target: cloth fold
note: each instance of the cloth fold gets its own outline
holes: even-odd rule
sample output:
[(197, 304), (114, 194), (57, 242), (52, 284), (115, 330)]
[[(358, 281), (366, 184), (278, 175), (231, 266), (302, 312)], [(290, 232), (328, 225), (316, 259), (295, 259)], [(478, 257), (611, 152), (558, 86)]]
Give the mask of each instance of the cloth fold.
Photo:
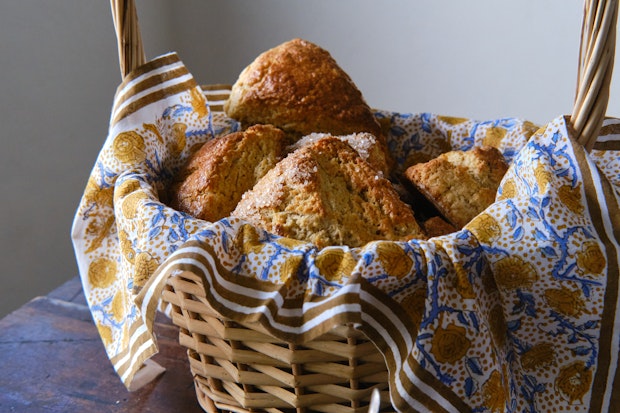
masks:
[(165, 185), (192, 152), (205, 141), (238, 129), (239, 125), (209, 104), (209, 96), (226, 96), (226, 87), (209, 90), (199, 87), (175, 53), (152, 60), (125, 79), (116, 93), (108, 136), (93, 169), (73, 223), (72, 236), (85, 294), (109, 357), (123, 383), (130, 388), (138, 370), (158, 350), (152, 328), (156, 311), (166, 309), (160, 298), (166, 279), (187, 270), (201, 277), (211, 306), (228, 320), (260, 322), (272, 335), (293, 342), (305, 342), (344, 322), (356, 325), (375, 343), (387, 361), (392, 402), (397, 411), (494, 411), (620, 411), (618, 288), (620, 252), (620, 120), (607, 119), (595, 148), (588, 154), (572, 138), (566, 117), (559, 117), (541, 129), (527, 121), (511, 118), (482, 121), (423, 113), (405, 114), (377, 110), (376, 116), (389, 126), (388, 145), (399, 167), (435, 156), (448, 148), (465, 150), (482, 144), (497, 146), (511, 165), (498, 192), (496, 202), (458, 232), (428, 240), (401, 242), (376, 241), (359, 248), (331, 247), (320, 250), (308, 243), (274, 236), (233, 217), (211, 223), (198, 220), (165, 206)]

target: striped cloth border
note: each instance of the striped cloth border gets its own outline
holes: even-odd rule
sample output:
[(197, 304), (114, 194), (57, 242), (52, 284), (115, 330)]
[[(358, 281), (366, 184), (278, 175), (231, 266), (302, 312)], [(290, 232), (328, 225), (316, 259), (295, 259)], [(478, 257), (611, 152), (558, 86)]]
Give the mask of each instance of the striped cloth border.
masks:
[(598, 137), (593, 149), (596, 150), (620, 151), (620, 119), (614, 118), (606, 118), (604, 121)]
[(140, 67), (128, 75), (118, 88), (111, 114), (111, 124), (117, 124), (122, 120), (153, 103), (161, 101), (168, 97), (196, 87), (197, 85), (193, 77), (181, 61), (176, 53), (171, 53), (160, 57)]
[[(271, 334), (279, 339), (295, 343), (307, 342), (328, 332), (335, 327), (346, 324), (361, 325), (361, 330), (382, 350), (391, 371), (396, 372), (391, 383), (393, 403), (401, 411), (469, 412), (471, 408), (461, 400), (446, 386), (424, 369), (410, 356), (413, 348), (413, 339), (407, 332), (414, 331), (411, 322), (396, 303), (362, 277), (358, 277), (337, 293), (307, 307), (287, 309), (279, 290), (280, 286), (251, 278), (240, 277), (219, 265), (211, 245), (193, 240), (177, 250), (157, 272), (134, 300), (147, 320), (152, 320), (157, 309), (157, 302), (169, 277), (188, 271), (200, 277), (203, 281), (207, 300), (214, 309), (226, 318), (241, 323), (259, 323)], [(143, 357), (124, 355), (113, 361), (118, 371), (127, 374), (133, 374), (140, 368), (135, 363)], [(152, 343), (147, 330), (151, 329), (150, 324), (147, 329), (136, 329), (130, 339), (133, 352)]]
[[(303, 309), (282, 307), (283, 298), (274, 284), (232, 274), (219, 264), (210, 246), (194, 241), (182, 246), (161, 266), (135, 299), (142, 316), (130, 326), (128, 347), (110, 359), (123, 382), (129, 381), (157, 350), (152, 330), (160, 295), (168, 278), (183, 271), (189, 271), (202, 277), (209, 301), (217, 311), (239, 322), (259, 322), (277, 337), (294, 342), (304, 342), (325, 333), (337, 325), (352, 323), (358, 324), (373, 342), (382, 350), (391, 373), (391, 393), (395, 407), (402, 411), (466, 412), (471, 409), (447, 387), (418, 364), (411, 356), (414, 343), (410, 334), (411, 322), (384, 293), (360, 277), (338, 293)], [(196, 87), (196, 83), (176, 54), (170, 53), (150, 62), (130, 74), (119, 87), (112, 110), (111, 124), (117, 124), (144, 108), (165, 98)], [(619, 355), (616, 351), (620, 334), (620, 281), (609, 276), (606, 292), (602, 331), (590, 409), (593, 412), (620, 411), (620, 373), (617, 369)], [(608, 274), (620, 273), (620, 210), (614, 190), (579, 144), (574, 143), (573, 150), (583, 176), (589, 211), (608, 258)], [(620, 121), (608, 119), (604, 123), (600, 137), (594, 148), (598, 150), (620, 150)], [(211, 110), (221, 112), (231, 89), (229, 84), (201, 86)]]
[(384, 355), (390, 374), (390, 385), (392, 402), (397, 411), (439, 412), (462, 413), (471, 411), (471, 407), (458, 398), (451, 390), (421, 366), (412, 356), (414, 345), (414, 339), (408, 332), (415, 331), (410, 320), (393, 300), (389, 299), (378, 289), (368, 282), (362, 282), (360, 300), (362, 304), (362, 319), (364, 323), (361, 329), (371, 339)]
[(201, 85), (202, 90), (209, 103), (209, 106), (212, 111), (219, 112), (224, 112), (224, 104), (229, 97), (232, 85), (228, 84), (210, 84), (208, 85)]
[[(617, 368), (619, 359), (618, 348), (618, 341), (620, 337), (620, 281), (617, 277), (609, 276), (607, 282), (600, 332), (597, 368), (592, 385), (592, 393), (589, 413), (620, 412), (620, 372)], [(604, 243), (607, 260), (607, 274), (620, 274), (620, 247), (618, 243), (620, 239), (620, 206), (609, 181), (605, 178), (598, 168), (586, 154), (584, 147), (575, 141), (571, 140), (575, 157), (581, 170), (589, 213), (600, 239)], [(620, 123), (614, 123), (612, 127), (608, 122), (603, 128), (603, 132), (614, 130), (620, 133)]]

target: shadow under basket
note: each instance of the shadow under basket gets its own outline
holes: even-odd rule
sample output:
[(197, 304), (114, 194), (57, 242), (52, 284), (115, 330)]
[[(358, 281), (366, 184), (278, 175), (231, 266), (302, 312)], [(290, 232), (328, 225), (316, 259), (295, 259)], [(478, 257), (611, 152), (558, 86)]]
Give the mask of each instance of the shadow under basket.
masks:
[(179, 337), (180, 344), (188, 349), (188, 356), (198, 399), (202, 408), (209, 413), (225, 411), (236, 412), (253, 412), (260, 411), (289, 413), (296, 412), (331, 412), (336, 413), (367, 412), (372, 390), (376, 388), (380, 389), (382, 412), (392, 412), (388, 389), (388, 373), (383, 357), (372, 342), (361, 332), (350, 326), (339, 326), (328, 333), (303, 344), (295, 344), (277, 339), (258, 323), (239, 323), (224, 319), (208, 304), (201, 279), (193, 273), (185, 272), (169, 279), (162, 298), (172, 306), (172, 322), (180, 328)]

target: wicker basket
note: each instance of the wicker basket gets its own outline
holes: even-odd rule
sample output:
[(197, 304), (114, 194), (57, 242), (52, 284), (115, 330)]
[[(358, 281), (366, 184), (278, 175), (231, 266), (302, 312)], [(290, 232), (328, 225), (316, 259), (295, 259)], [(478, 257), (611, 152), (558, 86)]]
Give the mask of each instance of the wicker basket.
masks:
[[(258, 324), (240, 324), (224, 319), (208, 305), (201, 279), (192, 273), (186, 272), (170, 279), (162, 299), (172, 304), (173, 321), (180, 329), (180, 344), (188, 349), (188, 355), (200, 406), (208, 412), (227, 411), (241, 412), (260, 411), (278, 412), (307, 411), (338, 412), (367, 412), (373, 388), (381, 391), (382, 411), (393, 411), (389, 400), (387, 368), (382, 356), (371, 341), (351, 326), (342, 326), (310, 342), (300, 345), (284, 342), (272, 336)], [(591, 149), (598, 135), (606, 112), (615, 50), (617, 11), (617, 0), (599, 2), (588, 0), (585, 4), (576, 95), (571, 123), (579, 142), (587, 149)], [(146, 61), (143, 49), (133, 0), (111, 0), (115, 26), (117, 32), (121, 72), (124, 77)]]
[(244, 412), (262, 409), (274, 412), (300, 411), (347, 412), (366, 412), (372, 389), (377, 388), (382, 391), (382, 398), (388, 406), (388, 377), (384, 359), (371, 342), (360, 332), (349, 326), (342, 326), (310, 342), (300, 345), (284, 342), (275, 338), (257, 324), (240, 324), (223, 319), (208, 305), (201, 279), (188, 271), (179, 276), (172, 277), (162, 298), (173, 305), (173, 322), (180, 327), (180, 344), (188, 348), (188, 354), (199, 401), (202, 407), (209, 412), (217, 412), (218, 408), (227, 411)]

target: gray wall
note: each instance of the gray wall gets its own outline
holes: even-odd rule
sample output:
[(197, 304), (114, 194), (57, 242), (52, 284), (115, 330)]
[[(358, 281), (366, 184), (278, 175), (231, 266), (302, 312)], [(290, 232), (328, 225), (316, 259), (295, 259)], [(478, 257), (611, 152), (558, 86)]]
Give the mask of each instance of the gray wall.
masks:
[[(326, 47), (354, 80), (372, 106), (406, 112), (428, 111), (442, 114), (487, 119), (515, 115), (541, 124), (571, 110), (575, 85), (582, 2), (561, 0), (524, 0), (508, 2), (493, 0), (424, 2), (411, 0), (315, 0), (311, 1), (261, 0), (198, 1), (138, 0), (138, 10), (147, 56), (151, 58), (175, 49), (200, 83), (232, 83), (241, 69), (260, 52), (293, 37), (302, 37)], [(1, 218), (0, 259), (0, 316), (78, 274), (69, 235), (72, 217), (106, 132), (113, 95), (120, 80), (115, 38), (108, 0), (2, 1), (0, 5), (0, 119), (2, 148), (0, 152)], [(620, 116), (620, 91), (614, 79), (609, 115)]]

